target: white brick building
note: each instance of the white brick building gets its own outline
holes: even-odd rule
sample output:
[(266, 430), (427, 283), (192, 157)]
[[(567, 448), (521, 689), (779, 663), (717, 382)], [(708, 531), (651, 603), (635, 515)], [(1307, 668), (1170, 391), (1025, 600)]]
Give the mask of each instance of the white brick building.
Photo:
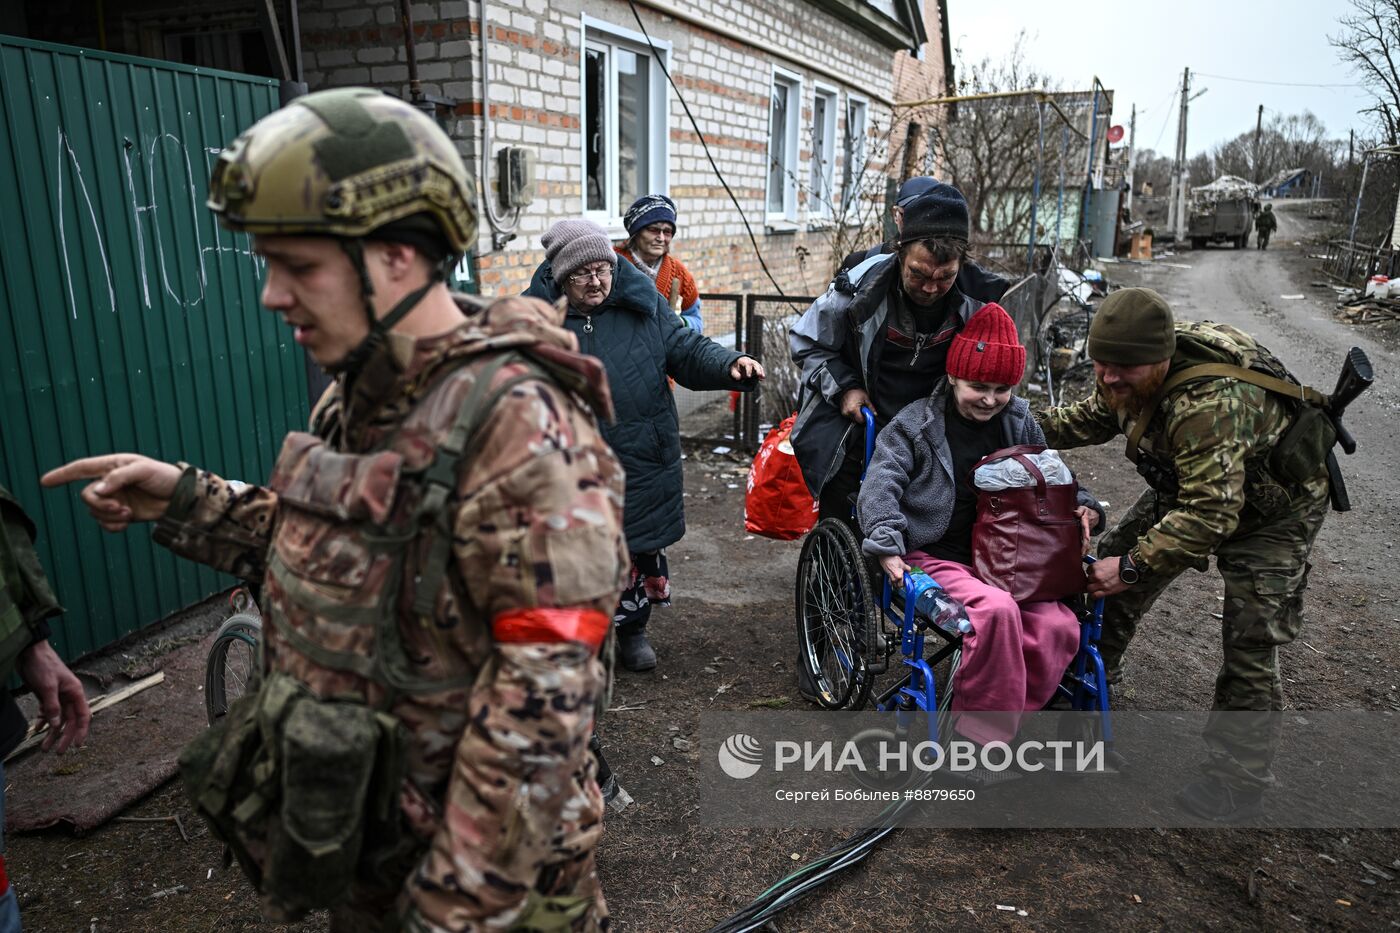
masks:
[[(495, 237), (485, 209), (477, 258), (481, 289), (487, 293), (523, 289), (540, 258), (539, 237), (555, 219), (584, 214), (623, 236), (620, 215), (640, 193), (667, 192), (680, 206), (676, 253), (692, 268), (703, 292), (775, 291), (761, 271), (738, 211), (726, 193), (680, 101), (687, 103), (722, 175), (740, 204), (770, 268), (785, 292), (806, 295), (824, 289), (834, 265), (833, 248), (859, 245), (830, 218), (877, 212), (886, 174), (906, 175), (922, 169), (920, 159), (901, 156), (905, 133), (925, 131), (894, 106), (897, 100), (935, 96), (948, 87), (946, 21), (934, 0), (921, 10), (917, 0), (685, 0), (679, 7), (648, 0), (615, 0), (486, 0), (484, 44), (478, 0), (439, 0), (411, 3), (417, 74), (422, 92), (438, 102), (474, 173), (483, 176), (483, 109), (490, 117), (493, 153), (508, 145), (528, 148), (535, 158), (535, 202), (518, 213), (496, 206), (504, 235)], [(31, 37), (141, 54), (295, 79), (299, 70), (309, 89), (369, 84), (408, 97), (410, 69), (397, 0), (273, 0), (288, 65), (284, 76), (262, 0), (190, 0), (177, 6), (161, 0), (107, 0), (100, 23), (80, 0), (22, 0), (7, 29), (28, 28)], [(863, 184), (865, 196), (850, 206), (850, 194)], [(483, 95), (482, 49), (489, 61)], [(679, 96), (662, 71), (671, 71)]]
[[(535, 202), (518, 213), (500, 208), (503, 232), (516, 234), (498, 250), (491, 225), (484, 223), (478, 258), (481, 287), (488, 292), (523, 289), (540, 258), (539, 237), (555, 219), (584, 214), (622, 237), (621, 214), (637, 195), (659, 191), (674, 197), (681, 211), (676, 253), (690, 265), (704, 291), (775, 291), (759, 268), (745, 228), (681, 103), (682, 96), (710, 147), (710, 154), (742, 207), (774, 276), (789, 293), (820, 291), (829, 279), (834, 234), (829, 217), (842, 213), (845, 192), (881, 174), (886, 152), (900, 149), (902, 125), (891, 135), (897, 51), (925, 46), (927, 30), (912, 4), (857, 0), (692, 0), (679, 9), (638, 2), (644, 34), (630, 5), (619, 0), (487, 0), (485, 49), (492, 150), (517, 145), (533, 151), (537, 184)], [(301, 22), (305, 78), (311, 89), (368, 82), (406, 95), (408, 74), (392, 0), (303, 0)], [(424, 94), (455, 100), (456, 132), (476, 172), (483, 175), (479, 13), (475, 3), (451, 1), (413, 4), (418, 72)], [(943, 88), (943, 45), (933, 44), (932, 93)]]

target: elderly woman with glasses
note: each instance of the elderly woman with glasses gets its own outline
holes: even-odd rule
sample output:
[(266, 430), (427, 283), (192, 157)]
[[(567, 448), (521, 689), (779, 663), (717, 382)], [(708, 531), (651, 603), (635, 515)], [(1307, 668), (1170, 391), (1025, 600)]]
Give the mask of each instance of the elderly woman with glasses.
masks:
[(562, 220), (553, 225), (542, 239), (546, 260), (536, 271), (526, 294), (553, 302), (567, 298), (565, 326), (577, 335), (582, 352), (598, 357), (607, 369), (616, 419), (601, 430), (626, 469), (625, 530), (632, 563), (628, 585), (621, 595), (615, 615), (620, 662), (627, 670), (642, 671), (656, 667), (656, 655), (645, 633), (652, 606), (671, 604), (665, 548), (684, 536), (683, 485), (679, 420), (668, 377), (694, 390), (750, 390), (765, 373), (756, 359), (730, 351), (688, 327), (673, 311), (648, 276), (618, 256), (605, 230), (589, 220)]

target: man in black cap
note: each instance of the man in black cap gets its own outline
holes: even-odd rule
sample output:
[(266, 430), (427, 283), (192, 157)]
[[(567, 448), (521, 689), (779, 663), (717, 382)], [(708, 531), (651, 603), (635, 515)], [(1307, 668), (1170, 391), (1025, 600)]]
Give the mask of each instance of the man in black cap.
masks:
[[(836, 272), (836, 278), (846, 275), (863, 261), (882, 254), (893, 253), (898, 247), (898, 233), (902, 228), (905, 209), (913, 200), (940, 187), (949, 187), (928, 176), (916, 176), (906, 181), (899, 187), (891, 212), (897, 238), (866, 249), (857, 250), (847, 255)], [(963, 259), (956, 283), (964, 294), (983, 302), (999, 301), (1011, 285), (1010, 280), (987, 269), (968, 259)]]
[(966, 201), (954, 187), (939, 183), (906, 205), (898, 251), (870, 257), (837, 281), (803, 315), (790, 330), (790, 354), (803, 373), (798, 415), (790, 438), (809, 489), (819, 502), (821, 516), (851, 520), (852, 498), (858, 487), (864, 452), (861, 407), (871, 407), (881, 428), (909, 403), (927, 397), (944, 373), (949, 342), (983, 302), (965, 296), (955, 283), (968, 249), (969, 217)]

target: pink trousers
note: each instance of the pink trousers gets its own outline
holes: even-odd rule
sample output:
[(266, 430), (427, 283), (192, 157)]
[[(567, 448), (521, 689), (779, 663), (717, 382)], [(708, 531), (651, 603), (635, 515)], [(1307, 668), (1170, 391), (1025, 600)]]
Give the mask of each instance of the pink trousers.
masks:
[(903, 556), (906, 563), (923, 569), (952, 596), (964, 603), (973, 629), (964, 635), (961, 665), (957, 673), (952, 708), (956, 712), (995, 712), (1000, 715), (959, 716), (954, 725), (958, 732), (975, 742), (1006, 741), (1015, 736), (1022, 712), (1039, 710), (1050, 700), (1079, 647), (1079, 624), (1072, 609), (1060, 602), (1015, 602), (1007, 592), (982, 582), (971, 567), (916, 551)]

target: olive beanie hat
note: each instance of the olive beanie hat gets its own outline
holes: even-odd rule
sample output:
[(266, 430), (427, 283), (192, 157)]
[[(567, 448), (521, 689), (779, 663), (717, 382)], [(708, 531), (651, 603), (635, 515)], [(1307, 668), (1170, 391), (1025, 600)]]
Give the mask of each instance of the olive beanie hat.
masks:
[(1132, 287), (1115, 291), (1104, 300), (1095, 314), (1089, 330), (1087, 350), (1089, 357), (1097, 362), (1129, 366), (1157, 363), (1172, 357), (1175, 351), (1176, 340), (1173, 314), (1166, 302), (1158, 293), (1148, 288)]

